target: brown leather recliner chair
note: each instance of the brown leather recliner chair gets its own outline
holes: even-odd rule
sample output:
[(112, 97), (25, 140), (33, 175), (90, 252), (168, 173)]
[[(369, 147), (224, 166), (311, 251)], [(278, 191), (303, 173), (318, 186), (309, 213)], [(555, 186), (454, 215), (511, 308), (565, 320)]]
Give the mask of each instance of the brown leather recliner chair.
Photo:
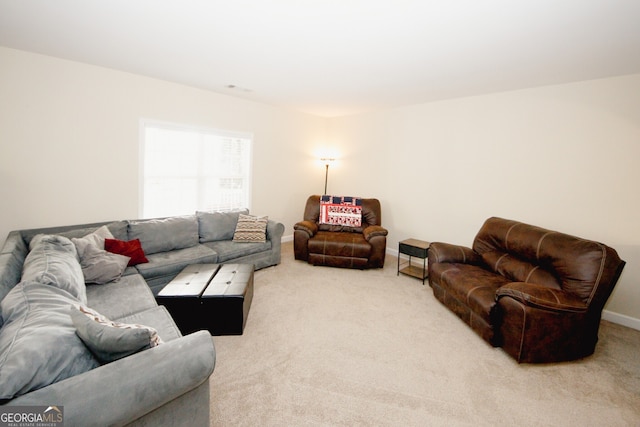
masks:
[(337, 267), (363, 269), (383, 267), (385, 258), (387, 230), (381, 226), (381, 207), (378, 199), (362, 198), (362, 226), (357, 228), (345, 226), (323, 224), (319, 224), (320, 208), (320, 195), (312, 195), (307, 200), (304, 213), (303, 221), (294, 224), (294, 248), (295, 260), (307, 260), (310, 264)]
[(487, 219), (475, 237), (472, 248), (440, 242), (431, 243), (428, 260), (430, 284), (437, 299), (459, 316), (479, 335), (494, 346), (500, 346), (519, 362), (537, 363), (574, 360), (593, 354), (596, 345), (602, 310), (625, 265), (615, 250), (603, 244), (511, 220), (494, 217)]

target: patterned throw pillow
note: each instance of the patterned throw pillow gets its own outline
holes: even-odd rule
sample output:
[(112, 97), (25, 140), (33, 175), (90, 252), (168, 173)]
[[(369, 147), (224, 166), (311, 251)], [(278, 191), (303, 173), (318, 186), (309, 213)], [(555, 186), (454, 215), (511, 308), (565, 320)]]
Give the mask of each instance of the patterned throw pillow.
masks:
[(362, 199), (354, 197), (344, 197), (323, 195), (320, 200), (320, 209), (319, 224), (338, 225), (352, 227), (362, 227)]
[(233, 242), (249, 242), (262, 243), (266, 242), (266, 229), (269, 217), (265, 216), (258, 217), (256, 216), (240, 214), (233, 238)]
[(108, 363), (145, 349), (157, 346), (163, 342), (154, 328), (142, 325), (121, 323), (109, 320), (104, 316), (85, 306), (79, 305), (72, 305), (70, 314), (77, 334), (101, 363)]

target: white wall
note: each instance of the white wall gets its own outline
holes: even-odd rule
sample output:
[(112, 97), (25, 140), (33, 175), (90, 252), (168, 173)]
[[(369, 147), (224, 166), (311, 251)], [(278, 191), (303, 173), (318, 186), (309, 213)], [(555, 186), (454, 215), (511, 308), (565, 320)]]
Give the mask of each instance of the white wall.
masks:
[(388, 247), (397, 250), (397, 242), (408, 237), (470, 245), (482, 222), (490, 216), (502, 216), (600, 241), (614, 247), (628, 264), (607, 308), (611, 312), (640, 320), (640, 193), (637, 188), (640, 180), (640, 75), (628, 76), (437, 102), (330, 120), (328, 137), (339, 146), (349, 147), (339, 170), (333, 174), (333, 193), (379, 197), (383, 206), (383, 223), (390, 231)]
[(494, 215), (516, 219), (603, 242), (617, 249), (628, 264), (607, 309), (622, 319), (640, 320), (640, 222), (635, 219), (640, 209), (640, 168), (640, 75), (606, 79), (431, 103), (341, 118), (325, 119), (136, 75), (0, 47), (0, 243), (9, 230), (138, 217), (138, 169), (139, 119), (146, 118), (254, 133), (253, 213), (267, 215), (286, 224), (285, 236), (292, 236), (292, 225), (301, 218), (307, 195), (323, 192), (324, 168), (316, 159), (327, 148), (339, 157), (330, 170), (328, 193), (380, 198), (383, 208), (383, 223), (390, 231), (388, 248), (397, 249), (397, 241), (410, 237), (469, 245), (485, 218)]
[(321, 186), (322, 170), (314, 177), (308, 170), (308, 159), (313, 157), (313, 147), (322, 143), (326, 128), (325, 119), (180, 85), (122, 72), (0, 47), (0, 201), (0, 243), (10, 230), (138, 217), (139, 197), (139, 119), (146, 118), (237, 131), (254, 133), (254, 162), (251, 212), (256, 214), (267, 215), (284, 223), (290, 234), (292, 226), (302, 214), (302, 204), (313, 186)]

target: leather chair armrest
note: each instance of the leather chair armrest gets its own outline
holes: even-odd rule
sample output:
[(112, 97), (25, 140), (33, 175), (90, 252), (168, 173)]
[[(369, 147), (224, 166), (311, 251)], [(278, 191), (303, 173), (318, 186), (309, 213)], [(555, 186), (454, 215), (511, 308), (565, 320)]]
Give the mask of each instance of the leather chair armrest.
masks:
[(554, 311), (560, 311), (578, 313), (587, 312), (587, 305), (579, 298), (573, 294), (567, 292), (560, 289), (551, 288), (544, 286), (530, 283), (518, 282), (513, 282), (499, 288), (496, 292), (496, 300), (505, 297), (511, 297), (525, 305), (542, 309)]
[(440, 242), (434, 242), (430, 244), (429, 251), (429, 263), (443, 263), (441, 262), (455, 263), (474, 264), (478, 265), (482, 264), (482, 260), (480, 256), (470, 248), (463, 246)]
[(388, 230), (387, 230), (381, 226), (375, 225), (365, 227), (362, 232), (365, 239), (365, 240), (369, 241), (371, 238), (379, 236), (387, 236), (388, 234)]
[(306, 220), (305, 221), (301, 221), (295, 224), (294, 226), (294, 230), (306, 232), (309, 236), (310, 237), (314, 236), (317, 233), (318, 229), (318, 225), (314, 222)]

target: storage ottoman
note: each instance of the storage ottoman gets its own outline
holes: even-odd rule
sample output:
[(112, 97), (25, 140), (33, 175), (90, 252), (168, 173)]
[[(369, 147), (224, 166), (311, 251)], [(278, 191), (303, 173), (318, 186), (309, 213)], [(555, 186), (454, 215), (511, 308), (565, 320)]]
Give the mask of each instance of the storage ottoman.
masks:
[(201, 311), (205, 318), (204, 323), (212, 335), (242, 335), (245, 326), (253, 296), (253, 285), (254, 267), (250, 264), (226, 264), (221, 266), (203, 293), (200, 299)]
[(166, 306), (182, 333), (186, 334), (199, 330), (206, 329), (213, 335), (242, 335), (245, 326), (253, 296), (253, 284), (254, 266), (250, 264), (195, 264), (187, 267), (171, 282), (160, 291), (156, 298), (158, 303)]

